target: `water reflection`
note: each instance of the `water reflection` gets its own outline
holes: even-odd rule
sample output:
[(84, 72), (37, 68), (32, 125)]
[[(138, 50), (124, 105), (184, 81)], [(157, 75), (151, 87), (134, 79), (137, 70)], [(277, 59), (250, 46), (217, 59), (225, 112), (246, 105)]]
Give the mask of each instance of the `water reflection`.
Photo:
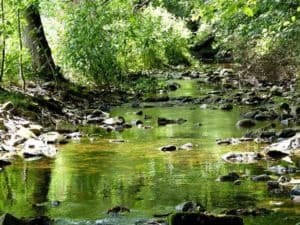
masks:
[[(265, 207), (272, 198), (266, 194), (265, 183), (255, 183), (245, 179), (240, 186), (235, 186), (231, 183), (221, 183), (215, 181), (218, 176), (233, 171), (249, 176), (262, 173), (266, 167), (266, 161), (253, 165), (234, 165), (225, 163), (220, 160), (222, 154), (231, 150), (248, 151), (255, 149), (259, 150), (260, 146), (251, 143), (240, 146), (216, 146), (214, 139), (228, 137), (240, 137), (245, 131), (236, 128), (235, 124), (241, 111), (237, 108), (230, 112), (223, 112), (216, 110), (204, 110), (192, 105), (185, 106), (146, 108), (143, 113), (149, 115), (153, 118), (144, 122), (154, 127), (148, 130), (133, 128), (122, 133), (105, 135), (91, 143), (88, 139), (79, 143), (71, 143), (63, 147), (54, 161), (43, 160), (34, 162), (23, 162), (18, 160), (12, 165), (0, 173), (0, 211), (9, 212), (17, 216), (29, 216), (45, 214), (60, 220), (56, 224), (111, 224), (128, 225), (141, 218), (151, 217), (153, 213), (169, 212), (174, 210), (174, 206), (184, 201), (191, 200), (199, 201), (210, 210), (220, 212), (226, 208), (230, 208), (259, 205)], [(168, 144), (180, 145), (191, 141), (196, 146), (193, 150), (168, 153), (158, 151), (159, 147)], [(195, 81), (181, 81), (182, 89), (175, 94), (198, 96), (208, 91), (196, 89)], [(128, 216), (117, 218), (110, 218), (106, 213), (107, 209), (116, 205), (123, 205), (132, 209)], [(188, 121), (181, 125), (171, 125), (163, 127), (158, 127), (155, 120), (158, 116), (173, 119), (184, 118)], [(140, 118), (134, 114), (135, 110), (127, 106), (123, 106), (114, 110), (115, 115), (125, 115), (127, 121)], [(278, 214), (273, 225), (294, 224), (295, 220), (283, 222), (284, 217)], [(110, 138), (126, 139), (126, 143), (118, 144), (108, 143)], [(50, 201), (62, 201), (58, 207), (52, 206)], [(292, 206), (287, 206), (286, 210), (296, 210), (293, 215), (299, 211)], [(45, 203), (36, 208), (33, 203)], [(248, 220), (247, 225), (254, 224), (252, 220)], [(204, 125), (200, 127), (195, 125), (199, 123)], [(264, 221), (270, 221), (268, 216)]]

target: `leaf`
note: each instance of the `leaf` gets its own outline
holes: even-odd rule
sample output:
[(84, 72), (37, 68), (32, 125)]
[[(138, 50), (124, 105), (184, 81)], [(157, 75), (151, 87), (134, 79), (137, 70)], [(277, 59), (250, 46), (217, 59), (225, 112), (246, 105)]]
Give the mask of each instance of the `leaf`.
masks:
[(244, 6), (243, 9), (243, 13), (248, 16), (251, 17), (253, 17), (254, 13), (253, 11), (250, 7), (246, 6)]
[(300, 12), (300, 6), (297, 7), (297, 12)]
[(291, 19), (292, 22), (295, 22), (296, 20), (296, 16), (292, 16)]

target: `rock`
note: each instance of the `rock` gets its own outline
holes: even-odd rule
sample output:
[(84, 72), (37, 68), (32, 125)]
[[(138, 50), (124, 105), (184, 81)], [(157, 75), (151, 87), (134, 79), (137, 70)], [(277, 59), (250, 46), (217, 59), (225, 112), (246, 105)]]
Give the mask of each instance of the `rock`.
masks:
[(300, 185), (295, 185), (292, 189), (290, 193), (291, 197), (300, 196)]
[(49, 157), (51, 158), (56, 156), (57, 150), (54, 146), (46, 144), (45, 142), (37, 139), (28, 139), (23, 145), (22, 151), (24, 158), (27, 158), (39, 156), (44, 156)]
[(0, 110), (0, 112), (9, 111), (13, 110), (14, 108), (14, 104), (10, 101), (7, 102), (1, 105)]
[(176, 120), (176, 123), (180, 125), (186, 122), (187, 122), (187, 120), (182, 118), (180, 118)]
[(268, 209), (264, 208), (247, 208), (245, 209), (235, 209), (227, 210), (223, 213), (226, 215), (243, 216), (264, 216), (270, 214), (272, 211)]
[(255, 163), (262, 159), (263, 157), (264, 156), (259, 153), (253, 152), (231, 152), (224, 154), (222, 157), (223, 160), (227, 162), (234, 163), (244, 163), (246, 164)]
[(143, 101), (148, 102), (162, 102), (169, 101), (170, 99), (168, 95), (159, 95), (155, 96), (148, 97)]
[(229, 111), (233, 109), (233, 105), (229, 103), (225, 103), (227, 104), (223, 104), (219, 107), (221, 110), (228, 111)]
[(68, 139), (80, 139), (82, 136), (83, 135), (79, 132), (71, 132), (73, 133), (69, 133), (64, 136)]
[(37, 216), (39, 217), (30, 218), (22, 219), (22, 224), (25, 225), (51, 225), (53, 221), (48, 217), (46, 216)]
[[(2, 168), (6, 166), (11, 165), (11, 162), (5, 159), (0, 159), (0, 168)], [(0, 224), (1, 225), (1, 222)]]
[(169, 145), (161, 147), (160, 146), (159, 150), (164, 151), (176, 151), (177, 149), (178, 148), (174, 145)]
[(276, 165), (278, 166), (273, 166), (268, 168), (267, 171), (277, 174), (281, 175), (284, 174), (294, 173), (299, 172), (299, 169), (296, 167), (288, 166), (284, 167), (286, 166)]
[(291, 110), (291, 109), (288, 103), (284, 102), (285, 103), (281, 103), (279, 107), (281, 109), (287, 111), (285, 112), (290, 112)]
[(179, 148), (179, 150), (192, 150), (194, 146), (192, 143), (188, 143), (181, 145)]
[(0, 225), (21, 225), (21, 221), (17, 218), (10, 214), (6, 213), (4, 214), (0, 217)]
[(233, 182), (239, 179), (240, 177), (237, 173), (233, 172), (231, 172), (226, 175), (220, 176), (218, 179), (219, 181), (224, 182)]
[(190, 201), (186, 201), (188, 202), (184, 202), (176, 206), (175, 209), (180, 212), (202, 212), (206, 211), (206, 210), (202, 204), (196, 202)]
[(66, 143), (66, 138), (62, 135), (57, 132), (47, 132), (49, 133), (45, 133), (39, 136), (39, 139), (48, 144), (61, 144)]
[(36, 136), (30, 129), (22, 127), (20, 127), (16, 133), (16, 136), (18, 136), (22, 138), (28, 139), (32, 138), (36, 138)]
[(132, 120), (131, 123), (131, 125), (136, 126), (142, 126), (143, 124), (144, 123), (140, 120)]
[(261, 174), (261, 175), (252, 176), (251, 179), (253, 181), (267, 181), (271, 180), (271, 177), (269, 175), (265, 174)]
[(164, 126), (168, 124), (173, 124), (177, 122), (174, 120), (163, 118), (159, 117), (157, 120), (158, 125), (160, 126)]
[(268, 181), (267, 184), (268, 190), (279, 189), (280, 187), (280, 185), (278, 181)]
[(103, 122), (104, 124), (109, 125), (121, 125), (125, 123), (125, 119), (124, 118), (119, 116), (120, 117), (116, 117), (105, 119)]
[(30, 124), (29, 126), (29, 130), (35, 134), (36, 135), (40, 135), (42, 133), (43, 129), (44, 128), (40, 125), (36, 124)]
[(172, 91), (176, 91), (179, 87), (180, 89), (180, 84), (179, 84), (175, 82), (169, 84), (167, 84), (166, 88), (168, 89), (166, 90)]
[(241, 185), (241, 180), (237, 179), (239, 180), (236, 180), (232, 183), (235, 185)]
[(50, 225), (52, 224), (52, 220), (48, 217), (44, 216), (40, 216), (31, 218), (25, 218), (19, 219), (10, 214), (6, 213), (0, 217), (0, 225)]
[(264, 149), (265, 153), (269, 156), (273, 158), (281, 158), (294, 153), (299, 147), (300, 149), (300, 133), (297, 133), (297, 134), (290, 138), (280, 141), (269, 146)]
[(107, 210), (107, 214), (116, 214), (121, 213), (130, 212), (130, 209), (126, 207), (122, 206), (115, 206)]
[(233, 216), (217, 216), (209, 215), (202, 213), (186, 213), (182, 212), (180, 213), (176, 213), (171, 215), (169, 220), (169, 224), (172, 225), (223, 225), (244, 225), (243, 220), (241, 217)]
[(224, 140), (219, 139), (217, 141), (216, 139), (216, 144), (219, 145), (231, 145), (232, 143), (231, 144), (231, 139), (222, 139)]
[(255, 126), (256, 124), (253, 120), (249, 119), (243, 119), (237, 122), (237, 126), (241, 128), (249, 128)]
[(296, 131), (294, 129), (286, 128), (288, 129), (283, 129), (280, 133), (279, 131), (278, 137), (283, 138), (288, 138), (292, 137), (296, 135)]
[(274, 96), (282, 96), (283, 91), (282, 88), (275, 85), (271, 87), (273, 88), (270, 89), (270, 93)]
[(109, 140), (109, 143), (122, 143), (126, 142), (122, 139), (113, 139)]
[(141, 110), (136, 112), (135, 111), (135, 115), (143, 116), (141, 115), (143, 115), (143, 111)]

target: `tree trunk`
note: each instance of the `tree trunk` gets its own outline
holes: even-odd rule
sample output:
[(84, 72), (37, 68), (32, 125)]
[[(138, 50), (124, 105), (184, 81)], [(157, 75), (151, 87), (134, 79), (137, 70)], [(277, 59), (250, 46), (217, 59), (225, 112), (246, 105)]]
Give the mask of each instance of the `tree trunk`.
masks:
[(27, 22), (27, 26), (25, 28), (25, 33), (24, 33), (26, 41), (27, 46), (30, 51), (32, 59), (33, 67), (40, 75), (44, 80), (51, 81), (56, 80), (54, 81), (64, 80), (59, 70), (56, 66), (52, 57), (52, 54), (45, 35), (41, 19), (39, 12), (38, 5), (36, 4), (32, 4), (26, 8), (25, 13), (25, 18)]
[(2, 57), (1, 61), (0, 76), (0, 81), (1, 83), (3, 78), (4, 72), (5, 61), (6, 51), (5, 53), (6, 49), (6, 44), (5, 23), (5, 19), (4, 4), (4, 0), (1, 0), (1, 11), (2, 17), (1, 15), (2, 20), (1, 18), (3, 28), (2, 39)]
[(25, 92), (25, 86), (26, 86), (24, 73), (23, 68), (23, 45), (22, 41), (21, 24), (20, 15), (20, 11), (18, 8), (17, 13), (18, 29), (19, 46), (19, 76), (22, 82), (22, 88)]

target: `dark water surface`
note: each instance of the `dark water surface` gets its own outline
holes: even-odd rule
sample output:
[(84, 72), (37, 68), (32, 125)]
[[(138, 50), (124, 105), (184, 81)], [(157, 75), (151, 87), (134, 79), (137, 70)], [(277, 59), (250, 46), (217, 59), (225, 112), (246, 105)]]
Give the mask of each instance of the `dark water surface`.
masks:
[[(294, 204), (286, 197), (271, 197), (266, 190), (266, 184), (244, 180), (240, 186), (236, 186), (231, 183), (221, 183), (216, 181), (217, 176), (233, 171), (250, 176), (263, 173), (266, 167), (272, 163), (266, 162), (250, 165), (235, 165), (226, 163), (220, 159), (223, 154), (230, 151), (247, 151), (260, 150), (261, 146), (254, 143), (250, 143), (234, 146), (217, 146), (214, 141), (218, 138), (239, 137), (244, 134), (245, 130), (238, 129), (235, 125), (240, 116), (242, 109), (235, 107), (233, 111), (227, 112), (216, 110), (200, 109), (199, 105), (179, 105), (170, 107), (158, 102), (154, 108), (143, 108), (144, 113), (153, 118), (144, 121), (146, 125), (151, 125), (153, 129), (142, 129), (135, 127), (124, 132), (111, 134), (101, 134), (62, 146), (56, 159), (24, 162), (17, 159), (13, 164), (0, 173), (0, 211), (11, 213), (19, 217), (26, 216), (47, 215), (58, 220), (55, 224), (111, 224), (126, 225), (133, 224), (138, 220), (145, 218), (151, 218), (154, 213), (165, 213), (174, 211), (174, 206), (184, 201), (190, 200), (199, 201), (211, 211), (218, 213), (227, 208), (246, 207), (254, 206), (271, 208), (276, 211), (270, 215), (262, 217), (249, 217), (245, 218), (246, 225), (294, 225), (300, 221), (300, 205)], [(195, 81), (179, 81), (183, 87), (170, 96), (200, 96), (210, 90), (209, 88), (199, 88)], [(158, 151), (159, 147), (169, 144), (181, 145), (191, 141), (195, 146), (193, 150), (168, 153)], [(114, 109), (113, 114), (118, 115), (124, 115), (127, 121), (144, 118), (133, 113), (138, 110), (125, 105)], [(123, 205), (131, 208), (131, 213), (117, 217), (108, 216), (105, 212), (111, 207), (116, 205)], [(162, 127), (157, 127), (156, 120), (158, 116), (173, 119), (184, 118), (188, 121), (181, 125), (169, 125)], [(125, 143), (115, 144), (108, 141), (113, 138), (124, 139)], [(272, 206), (270, 201), (283, 202), (283, 206)], [(50, 202), (57, 200), (62, 203), (58, 206), (53, 206)], [(37, 206), (32, 205), (36, 203), (43, 203)], [(199, 122), (203, 126), (196, 126)]]

